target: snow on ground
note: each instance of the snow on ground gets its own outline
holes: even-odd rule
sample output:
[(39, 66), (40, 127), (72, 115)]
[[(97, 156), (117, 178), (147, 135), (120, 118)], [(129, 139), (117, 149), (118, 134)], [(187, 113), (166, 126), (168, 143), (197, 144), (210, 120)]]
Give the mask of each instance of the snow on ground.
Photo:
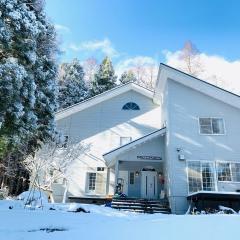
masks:
[[(75, 239), (90, 240), (119, 240), (136, 239), (141, 240), (145, 239), (149, 240), (153, 239), (176, 240), (186, 240), (190, 239), (199, 240), (214, 240), (239, 239), (240, 233), (240, 215), (200, 215), (196, 216), (188, 215), (174, 215), (152, 214), (154, 215), (132, 213), (120, 211), (102, 206), (80, 204), (80, 205), (91, 213), (78, 213), (66, 212), (80, 206), (79, 204), (68, 204), (66, 205), (58, 204), (54, 206), (57, 210), (46, 210), (50, 207), (36, 210), (22, 209), (21, 204), (14, 201), (0, 201), (0, 240), (43, 240), (47, 239), (56, 240), (71, 240)], [(39, 229), (56, 229), (63, 230), (51, 232), (43, 231)], [(13, 209), (8, 209), (9, 203), (12, 203)]]

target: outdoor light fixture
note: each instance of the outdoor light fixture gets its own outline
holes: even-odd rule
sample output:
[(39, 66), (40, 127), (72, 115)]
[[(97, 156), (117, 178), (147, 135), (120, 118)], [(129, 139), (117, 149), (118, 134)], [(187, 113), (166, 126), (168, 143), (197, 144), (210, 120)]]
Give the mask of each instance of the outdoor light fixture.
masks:
[(182, 148), (178, 147), (177, 146), (176, 150), (178, 153), (178, 157), (179, 161), (184, 161), (185, 160), (185, 156), (182, 152)]
[(140, 176), (139, 175), (139, 171), (136, 171), (135, 174), (136, 177)]

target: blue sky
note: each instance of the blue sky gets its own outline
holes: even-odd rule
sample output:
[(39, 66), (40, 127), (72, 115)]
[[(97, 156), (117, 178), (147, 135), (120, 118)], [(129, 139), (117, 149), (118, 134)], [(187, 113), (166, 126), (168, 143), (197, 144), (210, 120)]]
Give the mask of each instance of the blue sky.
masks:
[(46, 0), (46, 7), (48, 15), (56, 26), (58, 30), (61, 45), (65, 52), (61, 57), (61, 61), (67, 61), (75, 57), (82, 59), (93, 56), (100, 59), (106, 54), (110, 55), (115, 63), (121, 61), (138, 56), (145, 56), (150, 57), (159, 62), (165, 62), (165, 51), (174, 52), (181, 49), (186, 40), (190, 40), (197, 46), (199, 50), (209, 55), (216, 55), (224, 57), (227, 61), (233, 61), (239, 59), (240, 53), (240, 33), (239, 29), (240, 23), (240, 1), (206, 0), (197, 1), (191, 0), (103, 0)]

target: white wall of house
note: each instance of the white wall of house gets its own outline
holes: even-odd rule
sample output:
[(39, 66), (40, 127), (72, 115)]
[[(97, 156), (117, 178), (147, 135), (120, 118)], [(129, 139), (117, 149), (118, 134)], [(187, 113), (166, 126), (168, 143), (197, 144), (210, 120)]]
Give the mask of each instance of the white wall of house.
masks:
[[(136, 139), (162, 127), (160, 106), (153, 103), (152, 99), (145, 96), (132, 90), (127, 92), (100, 103), (62, 119), (57, 121), (57, 127), (64, 135), (68, 135), (71, 141), (83, 141), (85, 145), (89, 148), (87, 152), (79, 157), (69, 168), (69, 174), (71, 177), (69, 184), (69, 196), (83, 196), (95, 194), (99, 195), (114, 194), (114, 188), (113, 184), (101, 188), (102, 191), (97, 193), (91, 192), (88, 193), (86, 188), (87, 184), (87, 172), (96, 172), (97, 167), (105, 167), (105, 171), (103, 173), (105, 179), (110, 179), (111, 183), (114, 179), (114, 171), (110, 169), (108, 174), (103, 156), (101, 155), (115, 148), (120, 146), (120, 137), (132, 137), (132, 140)], [(122, 110), (123, 105), (128, 102), (134, 102), (139, 105), (140, 109), (141, 110), (133, 111)]]
[[(166, 150), (168, 174), (171, 180), (169, 186), (169, 194), (172, 210), (173, 212), (182, 213), (186, 210), (187, 206), (186, 197), (188, 194), (188, 189), (186, 167), (186, 161), (179, 161), (178, 158), (177, 148), (181, 148), (186, 160), (229, 161), (240, 161), (239, 142), (240, 130), (239, 126), (240, 112), (238, 109), (197, 91), (187, 87), (172, 80), (168, 80), (165, 93), (164, 101), (166, 102), (167, 114), (164, 119), (167, 121), (167, 145)], [(199, 127), (198, 118), (201, 117), (222, 117), (225, 122), (226, 133), (223, 135), (203, 135), (199, 134)], [(240, 185), (237, 183), (218, 183), (218, 191), (235, 191), (236, 189), (240, 189)]]

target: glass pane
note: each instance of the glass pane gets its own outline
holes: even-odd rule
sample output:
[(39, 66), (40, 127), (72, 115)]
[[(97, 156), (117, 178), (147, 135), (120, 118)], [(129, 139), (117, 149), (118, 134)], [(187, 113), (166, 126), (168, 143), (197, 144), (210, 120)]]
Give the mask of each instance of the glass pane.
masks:
[(220, 161), (217, 165), (217, 171), (218, 177), (218, 181), (231, 181), (231, 174), (230, 167), (230, 163), (221, 163)]
[(209, 125), (207, 126), (211, 125), (211, 118), (201, 118), (199, 119), (200, 125)]
[(203, 190), (206, 191), (213, 191), (215, 190), (215, 186), (214, 171), (213, 163), (208, 163), (204, 162), (203, 164), (202, 162), (202, 176)]
[(202, 189), (202, 181), (201, 170), (201, 166), (199, 161), (189, 161), (188, 164), (188, 178), (189, 188), (189, 192), (194, 192), (201, 191)]
[(213, 133), (216, 134), (224, 134), (224, 130), (223, 119), (214, 118), (212, 119), (212, 123)]
[(140, 108), (136, 103), (132, 102), (129, 102), (125, 104), (122, 108), (124, 110), (140, 110)]
[(240, 182), (240, 163), (231, 163), (232, 176), (232, 180), (235, 182)]
[(201, 118), (199, 119), (200, 129), (200, 133), (203, 134), (212, 134), (212, 129), (211, 118)]
[(200, 133), (203, 134), (212, 134), (212, 129), (210, 125), (208, 126), (202, 126), (201, 124), (200, 129)]
[(134, 174), (135, 176), (134, 172), (130, 172), (130, 183), (131, 185), (134, 184)]
[(92, 191), (94, 191), (96, 186), (96, 173), (89, 173), (89, 183), (88, 187), (89, 185), (89, 190)]

